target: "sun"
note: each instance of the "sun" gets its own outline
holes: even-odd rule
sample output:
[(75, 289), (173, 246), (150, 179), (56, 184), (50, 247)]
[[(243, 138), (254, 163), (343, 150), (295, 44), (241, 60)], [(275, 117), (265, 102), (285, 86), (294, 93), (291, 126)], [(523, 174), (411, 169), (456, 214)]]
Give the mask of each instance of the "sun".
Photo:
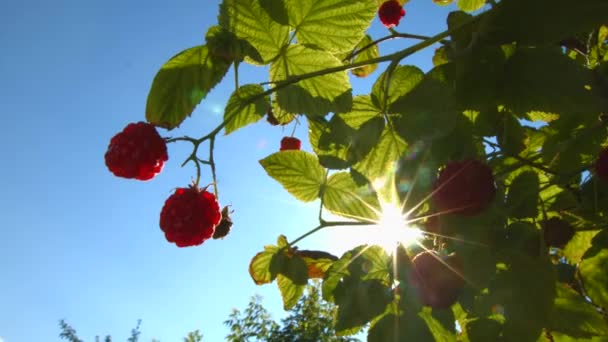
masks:
[[(378, 201), (379, 207), (368, 207), (375, 213), (376, 219), (368, 224), (356, 227), (350, 226), (335, 226), (329, 232), (330, 236), (325, 238), (319, 237), (323, 245), (334, 253), (341, 254), (358, 246), (365, 245), (378, 245), (388, 253), (393, 253), (399, 244), (405, 246), (420, 245), (425, 236), (422, 230), (410, 224), (413, 220), (408, 219), (408, 213), (402, 212), (405, 205), (401, 203), (395, 187), (390, 185), (394, 184), (394, 179), (390, 177), (376, 179), (372, 184), (378, 195)], [(329, 219), (342, 220), (344, 216), (329, 213)], [(349, 219), (355, 221), (359, 217), (350, 217)]]
[(423, 238), (423, 234), (421, 230), (407, 224), (407, 219), (403, 214), (399, 205), (391, 202), (387, 203), (381, 203), (381, 211), (380, 219), (377, 224), (371, 227), (373, 234), (375, 237), (372, 242), (380, 246), (387, 251), (394, 251), (399, 242), (405, 246), (407, 246), (418, 243)]

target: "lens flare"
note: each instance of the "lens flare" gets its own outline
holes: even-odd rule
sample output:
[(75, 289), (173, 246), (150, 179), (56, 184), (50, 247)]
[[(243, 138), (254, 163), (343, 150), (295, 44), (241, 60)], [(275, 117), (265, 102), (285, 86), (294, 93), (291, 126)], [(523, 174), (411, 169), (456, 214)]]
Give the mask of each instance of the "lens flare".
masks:
[(381, 203), (381, 217), (379, 221), (373, 228), (375, 230), (374, 234), (376, 237), (374, 243), (379, 245), (387, 251), (393, 251), (399, 242), (405, 246), (411, 245), (419, 242), (419, 240), (423, 238), (423, 234), (421, 230), (417, 228), (408, 225), (399, 205), (395, 203)]

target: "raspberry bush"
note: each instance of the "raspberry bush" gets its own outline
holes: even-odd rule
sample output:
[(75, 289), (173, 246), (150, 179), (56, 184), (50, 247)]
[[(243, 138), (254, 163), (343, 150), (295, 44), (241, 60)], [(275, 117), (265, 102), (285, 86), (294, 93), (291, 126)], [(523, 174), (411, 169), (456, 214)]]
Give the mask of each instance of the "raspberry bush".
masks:
[[(302, 124), (311, 150), (303, 150), (294, 137), (281, 143), (281, 149), (259, 161), (265, 171), (299, 201), (320, 203), (319, 225), (296, 237), (281, 236), (252, 258), (248, 271), (258, 285), (277, 282), (286, 310), (296, 304), (310, 278), (323, 278), (323, 298), (338, 305), (335, 330), (339, 335), (351, 335), (368, 326), (368, 341), (545, 341), (598, 340), (608, 335), (608, 204), (607, 160), (608, 70), (608, 2), (604, 0), (457, 0), (458, 10), (445, 6), (447, 31), (427, 35), (396, 31), (408, 1), (286, 0), (223, 0), (219, 9), (218, 24), (207, 31), (204, 44), (181, 50), (158, 71), (148, 95), (145, 126), (173, 130), (195, 113), (195, 108), (233, 67), (236, 86), (226, 105), (222, 122), (201, 137), (147, 138), (123, 132), (113, 138), (105, 160), (117, 176), (150, 179), (167, 159), (164, 143), (190, 143), (194, 149), (183, 163), (194, 166), (196, 177), (192, 188), (178, 188), (162, 209), (160, 226), (169, 241), (183, 247), (201, 244), (221, 228), (218, 238), (232, 227), (232, 218), (220, 213), (214, 146), (220, 133), (231, 134), (264, 118), (278, 129)], [(320, 230), (353, 225), (353, 232), (381, 221), (388, 201), (402, 209), (403, 219), (411, 226), (421, 226), (424, 236), (415, 244), (388, 250), (372, 244), (360, 246), (338, 257), (322, 251), (299, 251), (298, 242)], [(250, 84), (239, 84), (238, 72), (251, 66), (269, 66), (269, 79)], [(427, 72), (407, 63), (409, 57), (427, 48), (434, 48), (433, 68)], [(357, 94), (353, 92), (349, 77), (376, 77), (372, 88)], [(375, 19), (389, 28), (385, 37), (372, 37), (367, 30)], [(198, 188), (204, 166), (210, 168), (213, 193)], [(403, 49), (382, 55), (383, 41), (403, 41)], [(328, 212), (345, 220), (326, 220)], [(208, 152), (198, 148), (208, 142)], [(444, 6), (451, 1), (433, 1)]]

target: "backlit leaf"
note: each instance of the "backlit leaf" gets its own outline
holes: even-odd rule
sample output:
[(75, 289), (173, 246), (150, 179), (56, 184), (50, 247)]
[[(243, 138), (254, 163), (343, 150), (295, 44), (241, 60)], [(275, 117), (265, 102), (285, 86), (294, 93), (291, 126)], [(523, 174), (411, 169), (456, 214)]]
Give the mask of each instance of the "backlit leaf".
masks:
[(208, 48), (204, 45), (190, 48), (183, 51), (173, 57), (163, 65), (154, 78), (147, 100), (146, 109), (146, 118), (149, 123), (168, 129), (172, 129), (180, 125), (187, 116), (191, 115), (198, 103), (205, 98), (209, 91), (224, 77), (230, 66), (230, 62), (210, 54)]

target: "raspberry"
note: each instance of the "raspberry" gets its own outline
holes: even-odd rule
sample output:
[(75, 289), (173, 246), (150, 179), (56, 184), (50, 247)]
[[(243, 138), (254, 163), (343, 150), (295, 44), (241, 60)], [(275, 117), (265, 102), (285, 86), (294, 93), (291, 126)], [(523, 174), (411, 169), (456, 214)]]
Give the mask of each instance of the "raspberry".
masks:
[(298, 138), (292, 137), (285, 137), (281, 140), (281, 144), (280, 151), (289, 150), (300, 150), (301, 146), (301, 142)]
[(112, 138), (105, 154), (105, 161), (106, 165), (111, 172), (118, 177), (131, 178), (142, 180), (148, 180), (152, 178), (162, 170), (164, 162), (168, 160), (166, 142), (158, 133), (153, 125), (143, 122), (128, 124), (123, 130)]
[(574, 228), (567, 222), (563, 220), (556, 217), (540, 222), (543, 229), (543, 233), (546, 246), (551, 247), (555, 247), (562, 248), (571, 240), (575, 233)]
[(233, 224), (231, 217), (229, 215), (234, 211), (229, 211), (229, 206), (225, 206), (222, 210), (221, 214), (222, 218), (219, 224), (217, 225), (213, 234), (213, 239), (222, 239), (226, 236), (228, 235)]
[(441, 171), (437, 180), (434, 186), (433, 195), (433, 201), (440, 212), (448, 213), (450, 212), (470, 216), (478, 214), (489, 205), (496, 193), (496, 189), (491, 169), (485, 164), (476, 160), (469, 159), (461, 161), (451, 162)]
[(418, 254), (412, 260), (412, 267), (409, 273), (409, 285), (415, 290), (423, 305), (431, 306), (434, 309), (446, 309), (456, 302), (461, 290), (465, 285), (462, 272), (463, 268), (461, 259), (455, 254), (443, 256), (431, 251), (426, 251)]
[(195, 246), (201, 244), (213, 236), (216, 227), (221, 219), (220, 207), (214, 195), (204, 189), (199, 189), (194, 186), (187, 188), (177, 188), (174, 194), (167, 199), (161, 211), (160, 218), (160, 226), (165, 235), (167, 241), (174, 243), (179, 247)]
[(595, 165), (595, 170), (597, 174), (598, 177), (604, 181), (608, 182), (608, 147), (606, 148), (605, 148), (599, 153), (598, 158)]
[(401, 18), (405, 15), (405, 11), (400, 3), (396, 0), (390, 0), (392, 1), (387, 1), (382, 4), (379, 9), (378, 13), (380, 20), (385, 27), (390, 28), (398, 25)]

